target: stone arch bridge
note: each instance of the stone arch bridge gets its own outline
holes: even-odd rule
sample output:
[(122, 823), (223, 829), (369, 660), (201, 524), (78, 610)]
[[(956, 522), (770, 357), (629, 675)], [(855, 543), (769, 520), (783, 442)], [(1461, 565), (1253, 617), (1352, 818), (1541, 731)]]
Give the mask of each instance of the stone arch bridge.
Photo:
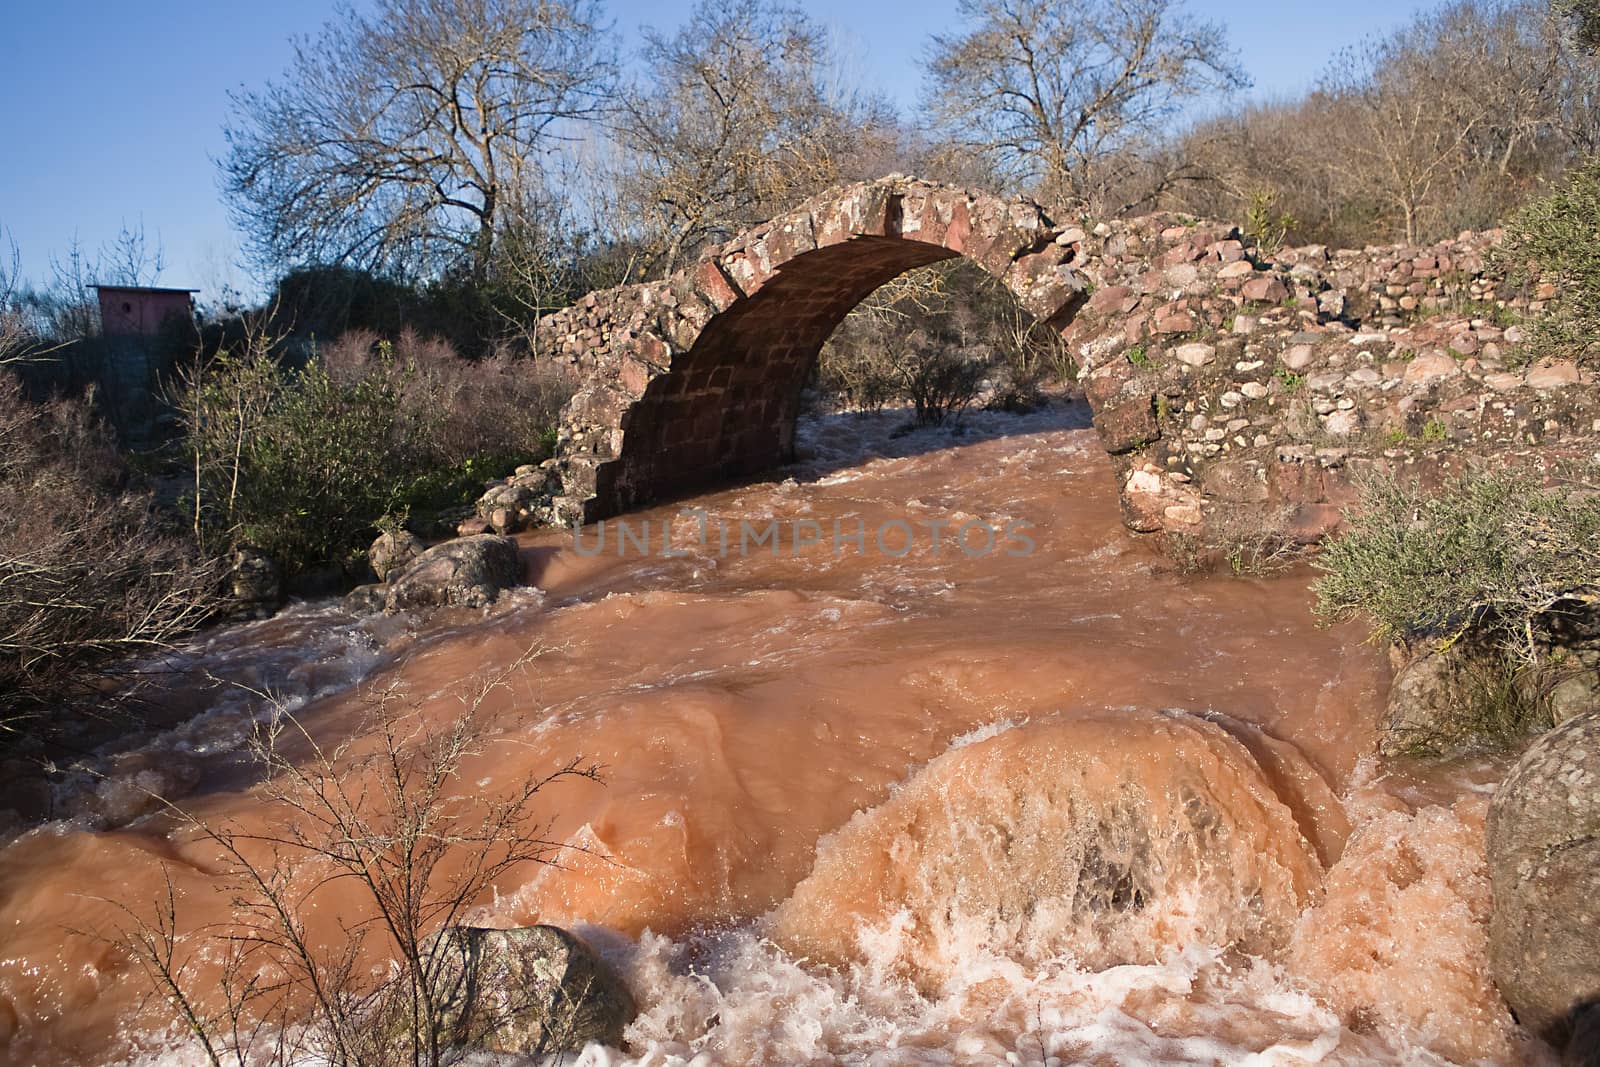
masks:
[(1002, 281), (1034, 317), (1065, 334), (1102, 442), (1114, 459), (1125, 518), (1130, 528), (1218, 539), (1226, 530), (1278, 530), (1308, 541), (1332, 529), (1362, 467), (1415, 464), (1428, 471), (1465, 449), (1590, 448), (1600, 427), (1589, 376), (1569, 366), (1508, 370), (1517, 332), (1505, 320), (1540, 310), (1539, 292), (1512, 293), (1487, 267), (1491, 236), (1468, 235), (1430, 248), (1289, 249), (1264, 257), (1232, 227), (1170, 215), (1097, 223), (1058, 224), (1033, 202), (893, 176), (830, 191), (704, 255), (694, 266), (668, 279), (597, 292), (539, 321), (539, 349), (570, 372), (578, 389), (563, 411), (557, 459), (493, 490), (480, 503), (480, 515), (498, 530), (523, 526), (542, 497), (545, 517), (585, 522), (777, 465), (791, 458), (800, 393), (823, 345), (847, 313), (877, 287), (908, 270), (962, 255)]

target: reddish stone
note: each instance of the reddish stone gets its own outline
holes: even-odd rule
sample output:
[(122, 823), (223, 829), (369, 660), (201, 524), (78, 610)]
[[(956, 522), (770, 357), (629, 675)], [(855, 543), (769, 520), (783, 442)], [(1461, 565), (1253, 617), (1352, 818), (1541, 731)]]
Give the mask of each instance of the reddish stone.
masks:
[(1294, 509), (1288, 524), (1288, 533), (1299, 544), (1313, 544), (1340, 530), (1344, 524), (1344, 514), (1340, 508), (1330, 504), (1303, 504)]
[(964, 197), (955, 199), (951, 205), (951, 218), (946, 230), (944, 243), (947, 248), (959, 253), (964, 252), (971, 239), (972, 225), (969, 207)]
[(1258, 473), (1259, 468), (1242, 461), (1221, 461), (1213, 464), (1205, 470), (1201, 483), (1204, 493), (1223, 501), (1235, 503), (1253, 503), (1264, 502), (1269, 499), (1270, 493), (1267, 485)]
[(1288, 290), (1281, 281), (1273, 277), (1255, 277), (1246, 282), (1242, 289), (1243, 296), (1248, 300), (1267, 303), (1280, 303), (1288, 298)]
[(1095, 291), (1089, 301), (1089, 306), (1092, 310), (1103, 312), (1119, 310), (1124, 300), (1135, 294), (1126, 286), (1119, 285), (1105, 287)]
[(635, 397), (642, 396), (653, 375), (653, 369), (635, 358), (624, 358), (619, 368), (619, 379), (624, 389)]
[(1159, 438), (1161, 432), (1156, 417), (1153, 393), (1102, 408), (1094, 414), (1093, 422), (1104, 447), (1113, 455), (1128, 452)]
[(767, 260), (771, 265), (776, 266), (805, 253), (816, 249), (817, 245), (813, 231), (813, 220), (809, 213), (800, 212), (775, 222), (771, 230), (762, 241)]
[(1084, 393), (1092, 408), (1096, 409), (1113, 402), (1122, 395), (1127, 384), (1133, 380), (1137, 373), (1136, 368), (1124, 360), (1116, 360), (1095, 372), (1083, 382)]
[(870, 235), (881, 236), (888, 233), (891, 202), (894, 195), (890, 187), (882, 183), (869, 183), (853, 187), (835, 202), (813, 209), (813, 228), (816, 245), (820, 248), (844, 242), (857, 235)]
[(739, 299), (739, 295), (714, 259), (703, 260), (694, 275), (695, 290), (711, 304), (719, 313), (724, 311)]

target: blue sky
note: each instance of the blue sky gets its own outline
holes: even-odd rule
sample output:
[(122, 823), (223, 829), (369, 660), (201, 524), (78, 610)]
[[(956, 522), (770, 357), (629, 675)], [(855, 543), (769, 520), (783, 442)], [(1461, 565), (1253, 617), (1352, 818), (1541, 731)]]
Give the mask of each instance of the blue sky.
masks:
[[(332, 4), (319, 0), (238, 3), (227, 0), (149, 0), (135, 6), (109, 0), (0, 0), (0, 182), (0, 223), (21, 250), (24, 273), (35, 282), (46, 279), (51, 255), (63, 255), (75, 239), (90, 250), (112, 240), (124, 225), (140, 224), (164, 248), (166, 265), (161, 284), (201, 287), (203, 300), (225, 281), (255, 290), (217, 190), (213, 159), (221, 153), (229, 90), (257, 86), (282, 72), (291, 58), (290, 36), (315, 32), (332, 13)], [(1288, 96), (1306, 89), (1338, 49), (1395, 27), (1433, 4), (1399, 0), (1232, 0), (1190, 0), (1190, 11), (1224, 23), (1259, 96)], [(909, 113), (916, 103), (927, 35), (956, 27), (956, 0), (800, 0), (800, 5), (837, 33), (865, 82), (881, 87)], [(625, 39), (635, 39), (641, 23), (670, 29), (689, 12), (693, 0), (611, 0), (608, 10)]]

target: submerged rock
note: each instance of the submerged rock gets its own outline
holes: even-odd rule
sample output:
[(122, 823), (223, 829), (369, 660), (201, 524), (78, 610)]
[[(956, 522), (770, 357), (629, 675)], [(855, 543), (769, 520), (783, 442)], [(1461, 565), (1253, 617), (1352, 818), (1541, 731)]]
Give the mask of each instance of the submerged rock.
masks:
[[(1540, 738), (1525, 754), (1498, 789), (1489, 813), (1487, 842), (1493, 904), (1490, 932), (1490, 966), (1496, 985), (1523, 1025), (1559, 1047), (1573, 1039), (1577, 1019), (1600, 1001), (1600, 709), (1573, 718)], [(1569, 1062), (1593, 1062), (1600, 1050), (1569, 1050)], [(1579, 1039), (1592, 1041), (1599, 1035), (1592, 1019), (1579, 1029)]]
[(501, 590), (516, 585), (520, 578), (521, 565), (516, 542), (512, 538), (483, 534), (446, 542), (427, 550), (410, 563), (391, 581), (385, 607), (389, 613), (420, 607), (455, 606), (481, 608), (494, 601)]
[(356, 587), (346, 594), (342, 602), (343, 608), (354, 615), (374, 615), (384, 611), (388, 592), (387, 586), (380, 583), (368, 583)]
[(429, 938), (422, 948), (423, 958), (438, 969), (443, 1040), (452, 1047), (524, 1055), (538, 1055), (578, 1049), (592, 1042), (620, 1047), (623, 1029), (637, 1014), (633, 996), (619, 977), (582, 940), (558, 927), (544, 925), (503, 930), (463, 926), (448, 927)]

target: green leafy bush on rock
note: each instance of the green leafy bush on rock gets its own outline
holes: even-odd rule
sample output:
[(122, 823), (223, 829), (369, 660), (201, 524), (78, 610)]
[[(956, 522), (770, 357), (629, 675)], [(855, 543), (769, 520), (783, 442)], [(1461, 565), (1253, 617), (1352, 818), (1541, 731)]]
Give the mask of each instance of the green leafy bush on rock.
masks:
[(1557, 294), (1544, 315), (1534, 318), (1527, 348), (1530, 355), (1558, 357), (1593, 363), (1600, 354), (1600, 158), (1574, 168), (1556, 191), (1527, 205), (1508, 221), (1502, 255), (1516, 268), (1530, 267), (1544, 277), (1557, 283)]
[(1548, 485), (1537, 470), (1475, 469), (1448, 480), (1436, 493), (1386, 475), (1365, 480), (1346, 535), (1332, 542), (1315, 564), (1323, 573), (1315, 584), (1317, 615), (1327, 622), (1363, 616), (1370, 624), (1373, 640), (1394, 645), (1410, 661), (1396, 684), (1398, 694), (1425, 661), (1449, 677), (1422, 687), (1436, 695), (1402, 707), (1391, 698), (1390, 718), (1401, 734), (1384, 742), (1391, 748), (1434, 754), (1507, 744), (1549, 719), (1549, 691), (1574, 664), (1564, 663), (1561, 632), (1576, 612), (1587, 613), (1600, 586), (1600, 497), (1587, 477)]
[(1363, 615), (1371, 621), (1375, 640), (1394, 641), (1417, 631), (1457, 634), (1471, 624), (1492, 635), (1508, 655), (1524, 659), (1534, 653), (1542, 614), (1572, 593), (1600, 584), (1600, 498), (1582, 484), (1545, 485), (1536, 471), (1480, 469), (1456, 476), (1434, 494), (1392, 477), (1375, 477), (1364, 482), (1347, 534), (1331, 543), (1315, 565), (1324, 573), (1315, 584), (1318, 614), (1329, 621)]

